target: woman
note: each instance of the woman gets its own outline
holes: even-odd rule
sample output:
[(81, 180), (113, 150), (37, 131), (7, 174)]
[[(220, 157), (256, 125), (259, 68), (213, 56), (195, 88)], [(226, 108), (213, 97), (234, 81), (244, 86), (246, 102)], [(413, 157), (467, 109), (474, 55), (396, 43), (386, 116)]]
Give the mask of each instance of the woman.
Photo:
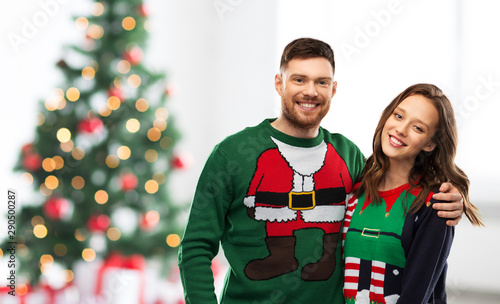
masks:
[(373, 143), (373, 153), (368, 159), (361, 178), (350, 200), (344, 226), (344, 239), (345, 271), (344, 294), (346, 303), (405, 303), (445, 303), (446, 260), (452, 243), (454, 230), (439, 218), (431, 206), (435, 202), (431, 197), (443, 182), (449, 181), (457, 187), (464, 199), (464, 213), (474, 225), (483, 225), (476, 208), (468, 199), (469, 180), (463, 171), (454, 164), (457, 145), (457, 128), (451, 103), (438, 87), (430, 84), (417, 84), (408, 88), (395, 98), (384, 111), (375, 132)]

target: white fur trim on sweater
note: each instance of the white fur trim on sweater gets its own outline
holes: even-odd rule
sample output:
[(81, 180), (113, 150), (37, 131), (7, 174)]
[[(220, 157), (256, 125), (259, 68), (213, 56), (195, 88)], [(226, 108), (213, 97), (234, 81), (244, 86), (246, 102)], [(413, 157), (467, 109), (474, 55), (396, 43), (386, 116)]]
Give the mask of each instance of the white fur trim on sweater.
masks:
[(255, 209), (255, 220), (275, 222), (273, 221), (281, 222), (285, 222), (290, 221), (296, 219), (297, 215), (296, 211), (292, 210), (287, 207), (278, 208), (266, 207), (257, 206)]
[(330, 206), (317, 206), (313, 209), (307, 210), (302, 210), (302, 216), (305, 222), (339, 222), (344, 219), (345, 211), (345, 205), (340, 205)]
[(255, 207), (255, 196), (249, 196), (245, 197), (243, 202), (245, 206), (249, 208), (251, 207)]

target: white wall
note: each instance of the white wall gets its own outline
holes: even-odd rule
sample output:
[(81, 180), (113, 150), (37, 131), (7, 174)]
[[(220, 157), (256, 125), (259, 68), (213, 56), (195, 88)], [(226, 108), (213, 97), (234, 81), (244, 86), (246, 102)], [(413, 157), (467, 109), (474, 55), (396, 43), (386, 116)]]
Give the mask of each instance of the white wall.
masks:
[(177, 190), (176, 196), (179, 200), (187, 201), (191, 199), (196, 181), (206, 158), (214, 146), (225, 137), (246, 127), (258, 124), (266, 117), (272, 117), (276, 115), (273, 109), (274, 93), (274, 75), (277, 70), (273, 55), (275, 51), (276, 19), (276, 4), (265, 0), (251, 1), (208, 1), (204, 0), (186, 1), (170, 1), (150, 0), (154, 32), (149, 50), (150, 60), (163, 66), (177, 88), (177, 93), (171, 100), (170, 105), (183, 138), (178, 147), (180, 153), (192, 154), (193, 162), (191, 169), (185, 172), (178, 172), (172, 180), (170, 187)]

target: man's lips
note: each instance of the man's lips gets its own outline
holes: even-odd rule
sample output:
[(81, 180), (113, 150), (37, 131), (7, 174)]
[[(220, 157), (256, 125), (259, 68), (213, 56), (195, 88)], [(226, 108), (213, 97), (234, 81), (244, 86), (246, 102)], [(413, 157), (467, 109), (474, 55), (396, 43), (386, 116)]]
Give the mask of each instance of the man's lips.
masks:
[(403, 142), (403, 141), (396, 137), (395, 136), (389, 135), (389, 140), (390, 144), (396, 147), (403, 147), (407, 145)]

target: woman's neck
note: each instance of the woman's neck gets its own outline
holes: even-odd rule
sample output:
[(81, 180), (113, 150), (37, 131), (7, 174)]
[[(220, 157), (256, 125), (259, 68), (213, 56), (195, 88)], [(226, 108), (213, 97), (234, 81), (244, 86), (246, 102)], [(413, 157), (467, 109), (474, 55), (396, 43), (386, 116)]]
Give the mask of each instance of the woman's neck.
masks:
[(410, 173), (412, 166), (407, 165), (400, 163), (396, 164), (391, 161), (389, 168), (385, 173), (383, 178), (379, 185), (378, 190), (381, 191), (385, 191), (389, 190), (394, 189), (400, 186), (408, 183)]

